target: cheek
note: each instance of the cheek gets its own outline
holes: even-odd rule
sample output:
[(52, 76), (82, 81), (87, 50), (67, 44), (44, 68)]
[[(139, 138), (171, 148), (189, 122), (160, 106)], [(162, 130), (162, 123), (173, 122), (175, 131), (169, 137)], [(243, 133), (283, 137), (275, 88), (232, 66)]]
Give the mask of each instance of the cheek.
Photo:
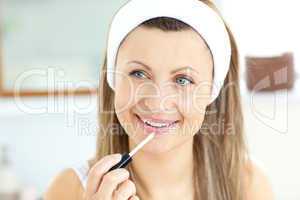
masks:
[(209, 95), (203, 95), (207, 90), (202, 89), (202, 90), (198, 88), (198, 90), (194, 90), (181, 96), (180, 101), (178, 105), (178, 107), (183, 116), (184, 119), (183, 130), (185, 133), (194, 134), (201, 128), (204, 118), (207, 105), (208, 105)]
[(115, 111), (119, 121), (127, 133), (133, 133), (135, 128), (135, 124), (133, 122), (133, 114), (131, 111), (132, 109), (135, 105), (135, 97), (134, 95), (136, 91), (136, 88), (127, 76), (117, 76), (116, 78), (115, 97), (114, 99)]
[(127, 110), (132, 106), (133, 102), (133, 88), (131, 83), (130, 85), (129, 79), (128, 79), (124, 76), (116, 76), (116, 85), (114, 93), (115, 93), (115, 102), (114, 100), (115, 108), (117, 113), (121, 113)]
[(178, 103), (178, 107), (182, 114), (186, 116), (186, 117), (191, 116), (200, 116), (205, 114), (206, 108), (208, 104), (210, 97), (209, 95), (204, 95), (204, 91), (194, 89), (184, 93), (180, 94), (179, 102)]
[(124, 84), (122, 85), (116, 85), (115, 92), (115, 98), (114, 102), (115, 106), (115, 112), (119, 122), (126, 132), (132, 132), (132, 128), (130, 128), (131, 124), (131, 115), (129, 111), (132, 106), (131, 103), (132, 101), (130, 95), (130, 90), (128, 86), (129, 85)]

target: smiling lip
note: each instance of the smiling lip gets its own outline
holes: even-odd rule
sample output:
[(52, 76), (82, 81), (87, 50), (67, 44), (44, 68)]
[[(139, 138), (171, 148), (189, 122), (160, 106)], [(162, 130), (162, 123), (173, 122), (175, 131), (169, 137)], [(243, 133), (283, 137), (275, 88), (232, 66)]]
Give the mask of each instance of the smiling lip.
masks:
[(140, 119), (147, 120), (157, 123), (161, 123), (170, 124), (177, 121), (179, 120), (173, 120), (161, 119), (153, 117), (145, 117), (137, 115)]
[[(173, 129), (178, 124), (179, 120), (163, 120), (151, 118), (142, 118), (139, 116), (135, 114), (136, 117), (141, 126), (143, 127), (147, 134), (152, 133), (150, 132), (154, 132), (158, 135), (162, 135), (165, 134), (171, 130), (169, 129)], [(156, 123), (163, 124), (165, 125), (161, 127), (151, 126), (152, 125), (146, 122), (146, 123), (143, 121), (148, 121), (151, 123)]]

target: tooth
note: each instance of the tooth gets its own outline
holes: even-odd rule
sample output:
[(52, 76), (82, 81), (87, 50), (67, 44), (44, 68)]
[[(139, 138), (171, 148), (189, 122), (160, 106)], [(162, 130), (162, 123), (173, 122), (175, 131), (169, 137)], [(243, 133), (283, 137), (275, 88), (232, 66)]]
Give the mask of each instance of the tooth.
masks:
[(168, 125), (166, 124), (157, 123), (153, 122), (150, 122), (151, 125), (155, 126), (159, 126), (159, 127)]
[(164, 125), (156, 123), (154, 123), (156, 122), (147, 121), (150, 125), (154, 126), (158, 126), (159, 127)]
[(146, 123), (152, 125), (150, 126), (161, 127), (167, 126), (170, 124), (166, 124), (158, 123), (146, 120), (143, 120), (145, 124)]

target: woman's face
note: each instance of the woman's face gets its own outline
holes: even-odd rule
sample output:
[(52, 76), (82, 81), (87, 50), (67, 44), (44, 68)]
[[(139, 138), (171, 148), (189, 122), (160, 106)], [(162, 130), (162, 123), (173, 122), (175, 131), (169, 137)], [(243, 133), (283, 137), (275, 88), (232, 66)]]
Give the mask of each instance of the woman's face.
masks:
[(115, 86), (115, 110), (119, 121), (128, 135), (130, 147), (134, 146), (139, 143), (152, 131), (156, 132), (155, 138), (145, 145), (142, 150), (154, 153), (160, 153), (168, 151), (193, 139), (193, 135), (200, 129), (204, 118), (205, 110), (209, 102), (212, 77), (213, 62), (210, 52), (203, 39), (194, 30), (188, 30), (177, 32), (164, 32), (158, 29), (151, 29), (143, 27), (138, 27), (129, 34), (120, 47), (117, 58), (116, 67), (117, 72)]

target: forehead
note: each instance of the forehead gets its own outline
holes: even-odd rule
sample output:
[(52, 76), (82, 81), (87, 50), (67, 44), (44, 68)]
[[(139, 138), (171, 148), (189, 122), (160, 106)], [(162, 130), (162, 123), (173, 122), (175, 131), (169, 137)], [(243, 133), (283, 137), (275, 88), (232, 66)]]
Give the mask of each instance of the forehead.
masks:
[(122, 43), (119, 49), (118, 56), (118, 61), (126, 61), (132, 59), (140, 59), (145, 60), (149, 62), (154, 62), (167, 64), (175, 64), (177, 65), (181, 63), (185, 65), (194, 63), (199, 64), (203, 63), (212, 62), (211, 58), (212, 59), (210, 51), (205, 42), (202, 38), (197, 32), (192, 29), (180, 31), (163, 31), (156, 28), (149, 28), (141, 26), (135, 29), (129, 33)]

